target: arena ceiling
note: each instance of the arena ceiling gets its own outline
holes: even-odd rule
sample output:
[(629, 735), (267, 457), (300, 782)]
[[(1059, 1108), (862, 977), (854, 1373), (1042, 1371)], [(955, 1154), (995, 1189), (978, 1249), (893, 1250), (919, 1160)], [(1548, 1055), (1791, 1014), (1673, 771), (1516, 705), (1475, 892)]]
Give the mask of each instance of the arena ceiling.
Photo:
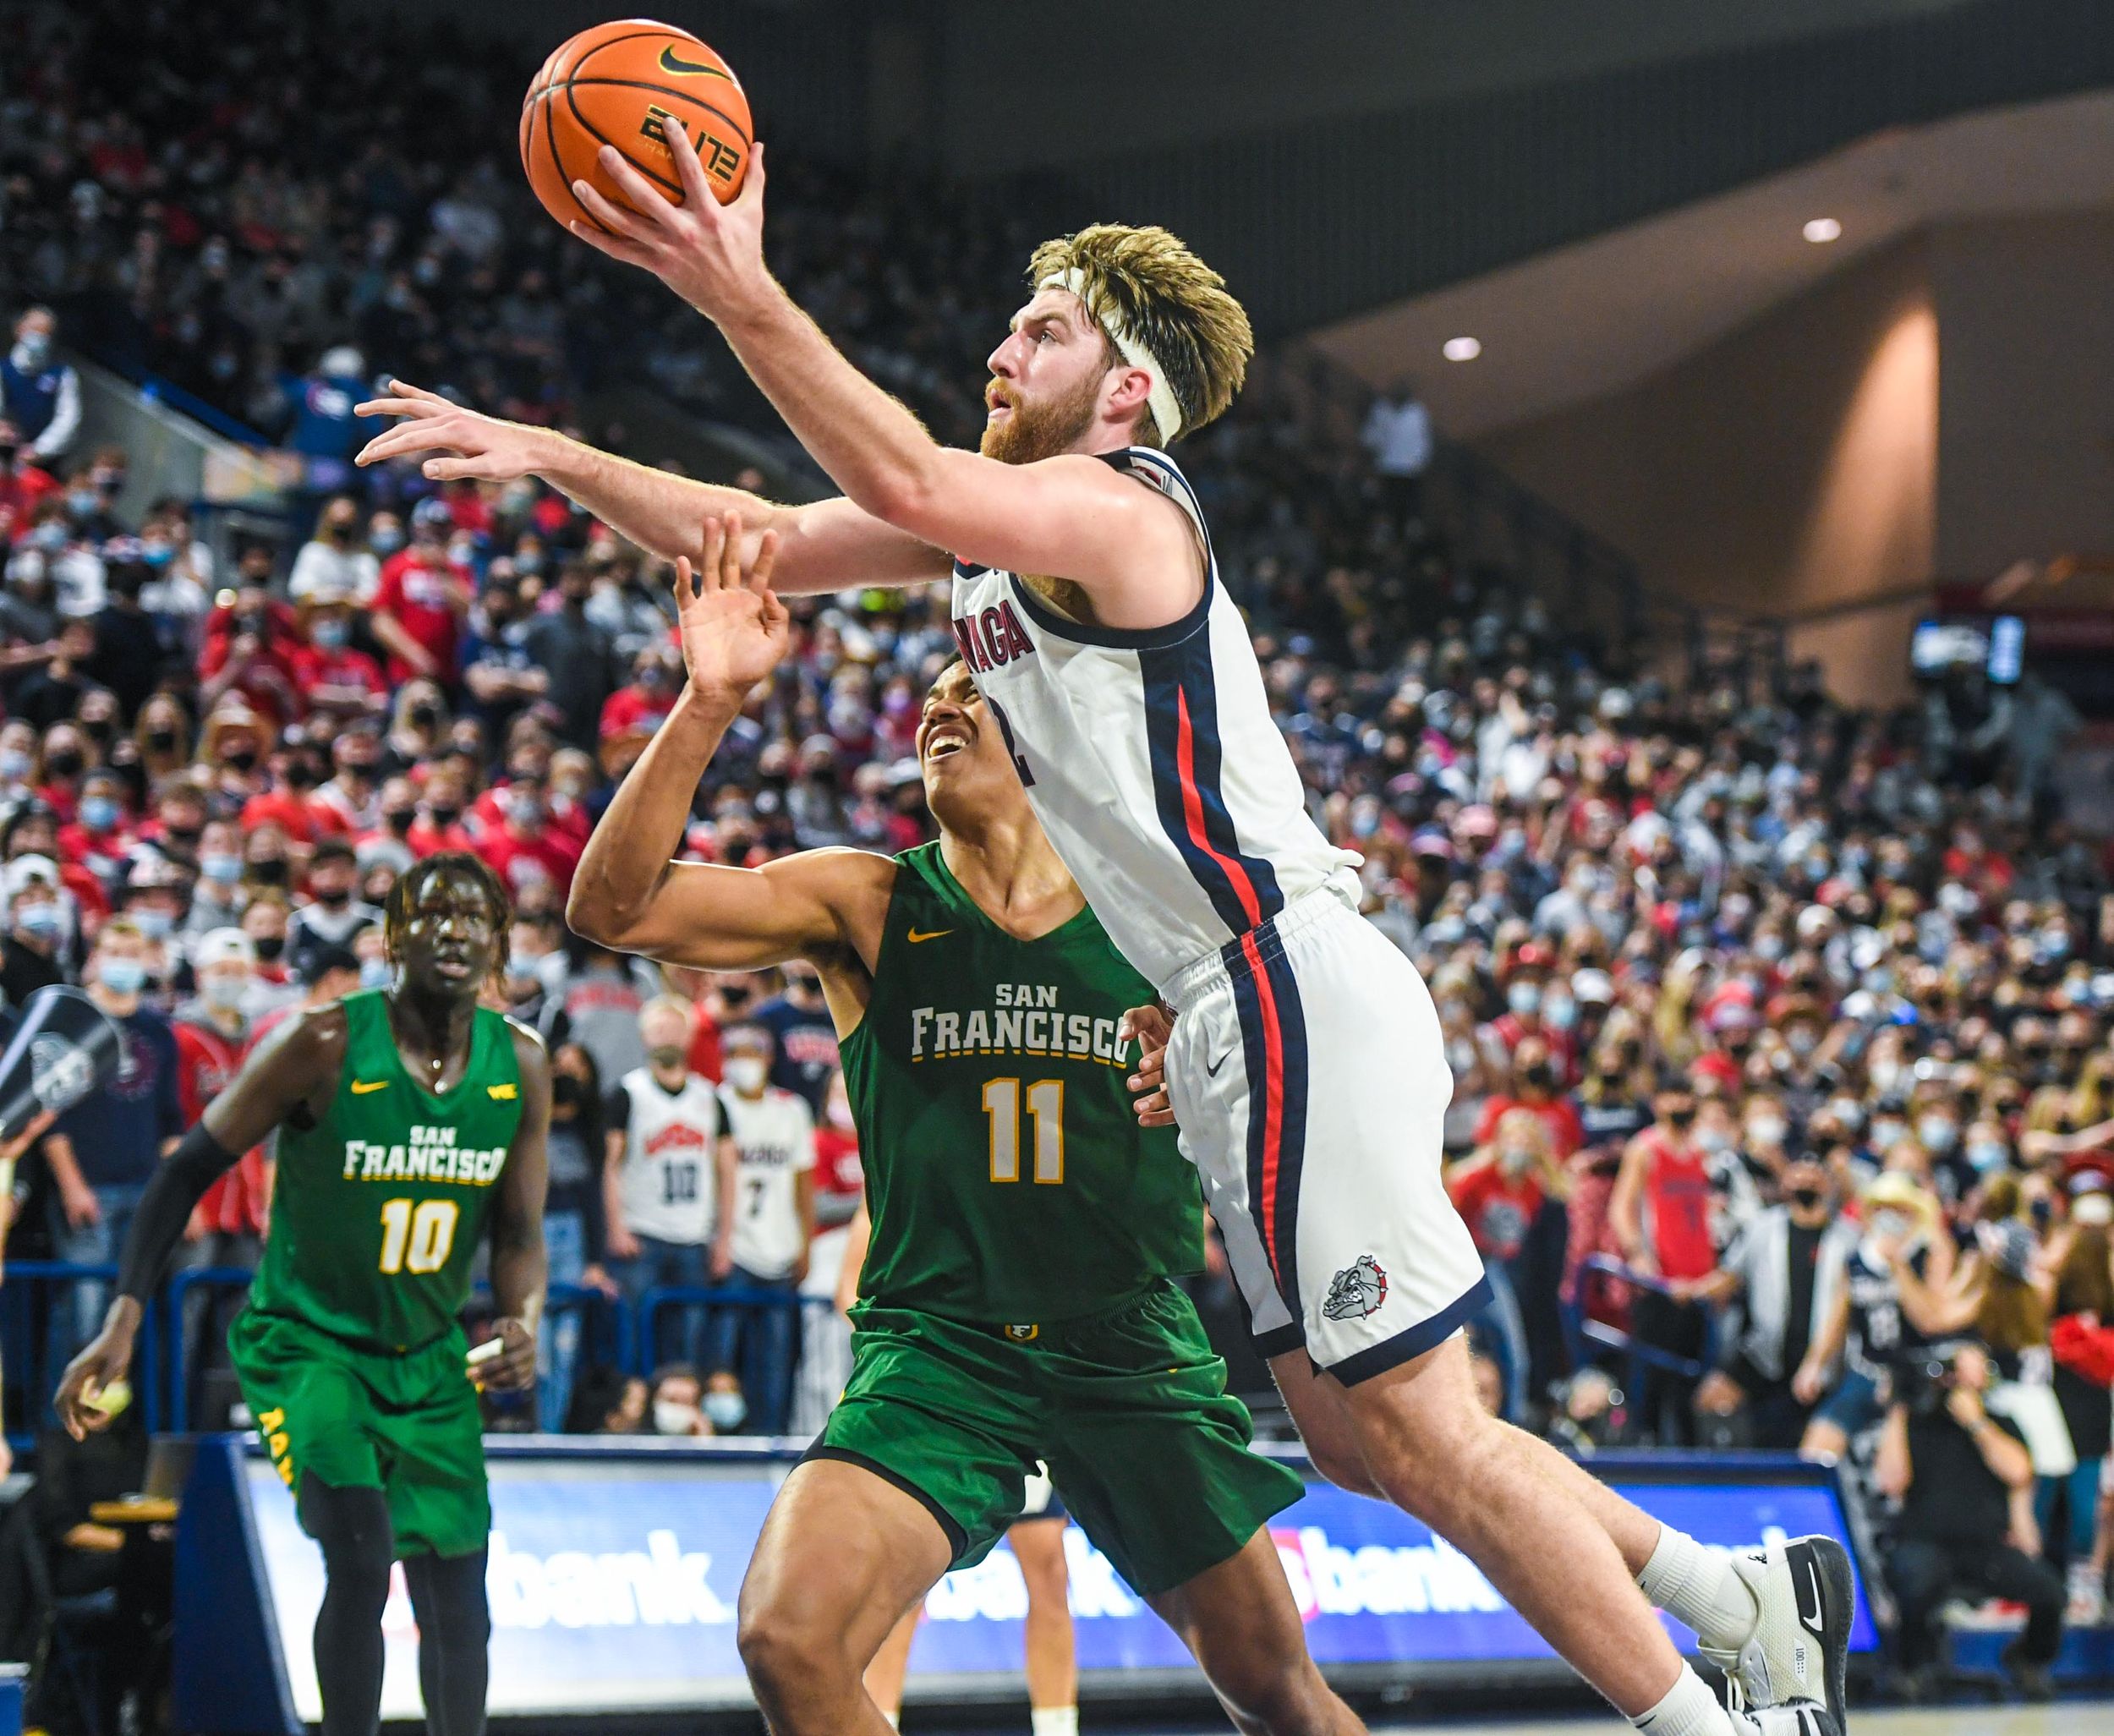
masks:
[[(1448, 430), (1470, 437), (1589, 401), (1664, 368), (1847, 266), (1929, 225), (1957, 219), (2072, 210), (2114, 211), (2114, 93), (2100, 92), (1882, 133), (1802, 167), (1331, 326), (1315, 335), (1325, 353), (1377, 385), (1410, 372)], [(1476, 339), (1481, 352), (1469, 363), (1448, 362), (1443, 347), (1464, 336)], [(1840, 226), (1832, 241), (1809, 242), (1805, 226), (1820, 221)]]

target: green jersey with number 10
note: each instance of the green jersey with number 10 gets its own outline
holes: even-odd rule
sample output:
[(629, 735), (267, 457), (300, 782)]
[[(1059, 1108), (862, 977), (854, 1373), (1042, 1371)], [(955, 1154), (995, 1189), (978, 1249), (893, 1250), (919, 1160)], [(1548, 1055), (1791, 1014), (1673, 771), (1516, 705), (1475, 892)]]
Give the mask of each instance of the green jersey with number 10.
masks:
[(312, 1128), (282, 1127), (267, 1245), (249, 1306), (267, 1314), (293, 1317), (345, 1340), (391, 1352), (419, 1349), (448, 1332), (468, 1298), (474, 1253), (521, 1116), (521, 1085), (512, 1032), (504, 1016), (481, 1007), (475, 1010), (471, 1055), (459, 1083), (441, 1097), (425, 1091), (403, 1066), (390, 1024), (384, 992), (351, 994), (342, 1003), (348, 1027), (343, 1067), (330, 1106)]
[(842, 1046), (842, 1061), (860, 1144), (874, 1231), (860, 1287), (866, 1300), (998, 1325), (1062, 1320), (1106, 1310), (1158, 1279), (1201, 1269), (1203, 1243), (1200, 1184), (1171, 1130), (1138, 1128), (1125, 1082), (1137, 1049), (1116, 1038), (1121, 1014), (1153, 999), (1152, 987), (1120, 956), (1090, 907), (1035, 941), (1017, 939), (990, 920), (950, 873), (936, 842), (901, 855), (865, 1017)]

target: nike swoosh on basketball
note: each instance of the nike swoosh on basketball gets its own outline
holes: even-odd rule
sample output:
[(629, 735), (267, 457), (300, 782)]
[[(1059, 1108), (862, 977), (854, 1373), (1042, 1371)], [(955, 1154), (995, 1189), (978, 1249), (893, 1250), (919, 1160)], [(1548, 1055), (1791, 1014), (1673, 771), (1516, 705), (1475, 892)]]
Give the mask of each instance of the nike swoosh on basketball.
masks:
[(391, 1082), (386, 1080), (376, 1082), (365, 1082), (355, 1080), (351, 1085), (351, 1091), (354, 1095), (366, 1094), (387, 1088)]
[(659, 58), (660, 68), (664, 71), (676, 74), (726, 76), (720, 68), (706, 64), (688, 63), (677, 58), (672, 47), (664, 47)]
[(954, 930), (926, 931), (923, 933), (912, 927), (907, 932), (907, 939), (912, 944), (918, 944), (951, 934)]

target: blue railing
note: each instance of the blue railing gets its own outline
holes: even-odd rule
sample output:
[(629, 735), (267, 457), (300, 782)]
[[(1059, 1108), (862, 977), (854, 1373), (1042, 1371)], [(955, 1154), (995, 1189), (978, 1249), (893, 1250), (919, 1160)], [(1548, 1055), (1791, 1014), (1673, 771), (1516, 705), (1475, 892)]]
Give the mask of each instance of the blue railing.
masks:
[[(114, 1283), (116, 1265), (27, 1260), (8, 1264), (0, 1284), (0, 1361), (14, 1403), (8, 1411), (8, 1439), (19, 1448), (30, 1445), (44, 1421), (62, 1369), (51, 1352), (53, 1343), (71, 1344), (73, 1331), (52, 1324), (53, 1312), (74, 1306), (74, 1290), (79, 1283)], [(828, 1308), (825, 1300), (791, 1292), (731, 1286), (663, 1286), (649, 1289), (634, 1301), (589, 1287), (554, 1283), (547, 1292), (545, 1320), (573, 1312), (582, 1318), (582, 1358), (649, 1376), (659, 1360), (654, 1350), (662, 1317), (671, 1310)], [(247, 1293), (255, 1273), (240, 1268), (216, 1267), (178, 1271), (150, 1304), (139, 1335), (131, 1383), (150, 1431), (182, 1432), (190, 1427), (194, 1384), (201, 1369), (192, 1343), (195, 1299), (234, 1300)], [(473, 1296), (472, 1312), (490, 1308), (490, 1290), (481, 1284)]]
[[(1638, 1340), (1634, 1334), (1585, 1315), (1582, 1301), (1565, 1304), (1561, 1313), (1575, 1362), (1584, 1362), (1586, 1344), (1598, 1344), (1628, 1354), (1633, 1364), (1664, 1369), (1684, 1379), (1701, 1380), (1716, 1364), (1717, 1323), (1716, 1311), (1703, 1302), (1705, 1332), (1701, 1358), (1690, 1359)], [(1673, 1288), (1663, 1280), (1635, 1271), (1608, 1256), (1595, 1255), (1581, 1262), (1580, 1273), (1597, 1273), (1635, 1287), (1673, 1299)]]

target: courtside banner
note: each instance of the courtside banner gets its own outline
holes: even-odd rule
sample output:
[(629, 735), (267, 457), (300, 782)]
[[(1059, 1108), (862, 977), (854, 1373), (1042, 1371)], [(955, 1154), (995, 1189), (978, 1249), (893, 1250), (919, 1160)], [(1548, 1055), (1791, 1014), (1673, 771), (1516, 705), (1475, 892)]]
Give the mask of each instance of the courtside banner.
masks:
[[(734, 1640), (737, 1591), (765, 1511), (791, 1460), (682, 1451), (556, 1449), (495, 1443), (490, 1465), (494, 1517), (488, 1582), (493, 1618), (491, 1709), (495, 1716), (720, 1706), (749, 1703)], [(1438, 1680), (1465, 1666), (1476, 1678), (1562, 1667), (1469, 1561), (1397, 1510), (1317, 1484), (1271, 1528), (1317, 1661), (1345, 1682)], [(1849, 1540), (1837, 1491), (1826, 1472), (1785, 1460), (1601, 1466), (1613, 1487), (1707, 1544), (1733, 1549), (1812, 1531)], [(1018, 1695), (1026, 1596), (1018, 1566), (1002, 1546), (977, 1568), (950, 1575), (932, 1592), (912, 1657), (911, 1695), (925, 1700)], [(1075, 1526), (1066, 1535), (1083, 1692), (1200, 1694), (1203, 1687), (1179, 1644)], [(264, 1600), (298, 1716), (313, 1722), (320, 1714), (309, 1639), (323, 1587), (320, 1554), (298, 1527), (291, 1499), (269, 1462), (249, 1454), (240, 1459), (243, 1503), (269, 1591)], [(385, 1717), (418, 1717), (414, 1624), (400, 1574), (386, 1613)], [(1860, 1588), (1853, 1648), (1873, 1651), (1877, 1637)], [(1668, 1623), (1684, 1648), (1693, 1636)]]

